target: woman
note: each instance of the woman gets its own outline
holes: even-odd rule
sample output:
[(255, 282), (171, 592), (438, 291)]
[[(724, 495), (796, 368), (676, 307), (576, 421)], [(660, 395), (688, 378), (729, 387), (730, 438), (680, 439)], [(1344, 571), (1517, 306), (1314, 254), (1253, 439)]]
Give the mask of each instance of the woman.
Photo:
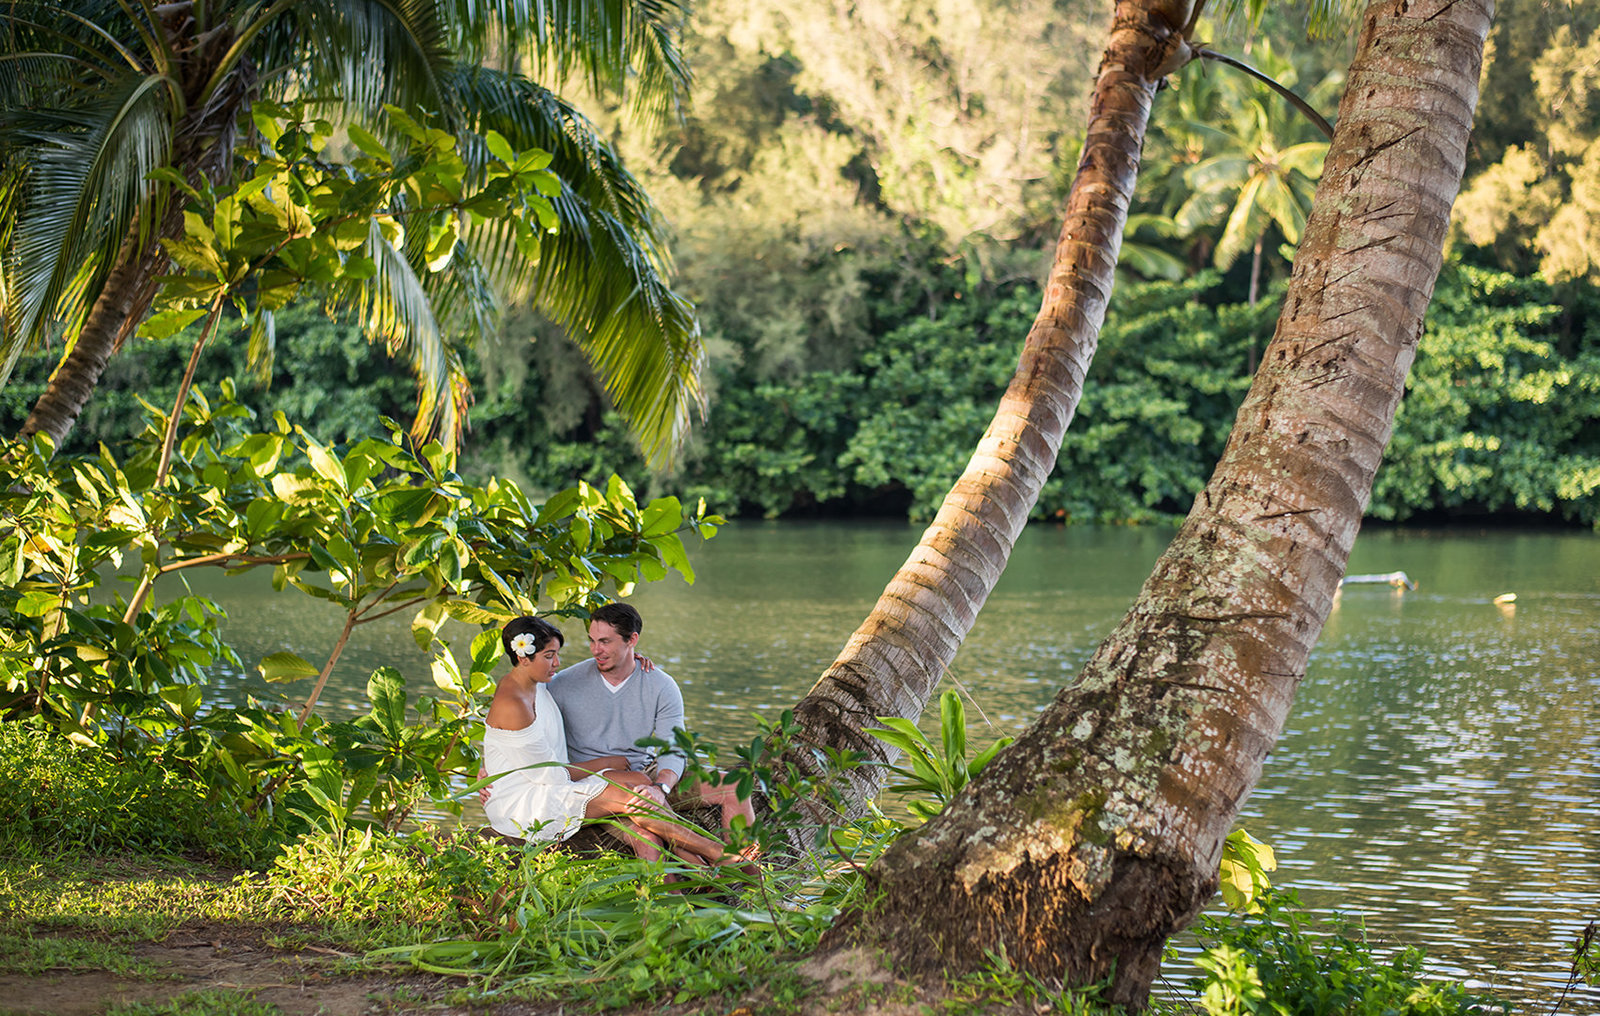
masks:
[(663, 845), (693, 864), (738, 863), (743, 859), (725, 854), (722, 844), (668, 817), (664, 795), (644, 774), (609, 768), (591, 776), (568, 770), (566, 737), (559, 708), (545, 686), (558, 668), (563, 635), (552, 624), (537, 618), (520, 616), (502, 629), (502, 643), (513, 668), (497, 687), (487, 715), (483, 748), (485, 770), (498, 775), (484, 809), (492, 827), (503, 835), (540, 839), (567, 839), (584, 821), (614, 816), (623, 818), (635, 854), (649, 860), (659, 859)]

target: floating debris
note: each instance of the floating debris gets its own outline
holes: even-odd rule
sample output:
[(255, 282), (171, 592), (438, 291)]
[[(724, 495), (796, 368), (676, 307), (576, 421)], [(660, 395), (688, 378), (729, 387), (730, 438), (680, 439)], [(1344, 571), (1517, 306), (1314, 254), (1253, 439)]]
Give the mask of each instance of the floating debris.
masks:
[(1395, 571), (1390, 573), (1350, 575), (1340, 580), (1340, 588), (1347, 584), (1386, 584), (1398, 588), (1413, 590), (1417, 589), (1417, 583), (1410, 579), (1404, 571)]

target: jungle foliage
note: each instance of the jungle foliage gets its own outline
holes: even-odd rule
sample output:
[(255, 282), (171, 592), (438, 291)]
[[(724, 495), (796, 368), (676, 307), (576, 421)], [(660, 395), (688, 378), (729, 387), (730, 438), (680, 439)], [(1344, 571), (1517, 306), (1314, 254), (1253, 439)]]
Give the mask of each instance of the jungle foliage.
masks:
[[(960, 471), (1007, 381), (1038, 297), (1027, 284), (992, 293), (952, 286), (936, 315), (914, 301), (862, 309), (884, 332), (840, 366), (777, 377), (733, 361), (714, 366), (714, 406), (675, 475), (645, 479), (640, 488), (671, 486), (728, 514), (931, 514)], [(1568, 297), (1542, 280), (1456, 263), (1443, 274), (1369, 513), (1379, 519), (1487, 517), (1558, 520), (1592, 527), (1600, 516), (1600, 303), (1591, 293)], [(1034, 516), (1043, 520), (1147, 522), (1184, 513), (1218, 457), (1249, 379), (1247, 361), (1268, 339), (1281, 302), (1281, 284), (1253, 306), (1228, 299), (1229, 284), (1213, 272), (1178, 281), (1128, 282), (1115, 295), (1081, 406)], [(561, 360), (556, 342), (516, 343), (493, 365), (468, 365), (479, 393), (463, 475), (514, 477), (533, 490), (558, 490), (579, 481), (601, 483), (612, 472), (648, 477), (620, 419), (596, 406), (592, 415), (561, 404), (560, 387), (575, 363)], [(238, 396), (265, 417), (277, 412), (333, 442), (358, 440), (407, 407), (412, 383), (372, 357), (359, 334), (307, 309), (281, 312), (277, 368), (270, 388), (240, 381)], [(92, 427), (112, 448), (128, 438), (142, 399), (167, 401), (189, 345), (180, 338), (140, 343), (108, 370)], [(243, 370), (243, 345), (218, 341), (201, 364), (202, 385)], [(3, 418), (24, 410), (46, 364), (35, 360), (26, 379), (0, 391)]]
[[(174, 823), (168, 835), (207, 847), (214, 832), (246, 854), (323, 824), (399, 829), (423, 800), (447, 797), (452, 774), (473, 769), (472, 742), (481, 736), (481, 702), (502, 652), (495, 628), (520, 613), (580, 614), (610, 591), (676, 571), (693, 579), (681, 533), (711, 535), (719, 520), (667, 496), (642, 504), (620, 480), (559, 491), (537, 506), (512, 482), (469, 483), (455, 472), (453, 455), (435, 441), (417, 448), (391, 420), (385, 437), (327, 446), (276, 413), (262, 430), (225, 384), (215, 405), (196, 393), (178, 434), (170, 474), (157, 472), (167, 420), (156, 410), (120, 457), (104, 444), (92, 455), (49, 454), (48, 438), (0, 447), (0, 612), (0, 715), (90, 749), (94, 764), (109, 762), (129, 799), (147, 799), (157, 822), (170, 795), (196, 789), (226, 820), (213, 827)], [(302, 682), (293, 709), (251, 701), (239, 708), (206, 701), (207, 676), (217, 667), (242, 663), (220, 633), (221, 607), (189, 590), (181, 575), (196, 567), (269, 571), (274, 590), (324, 600), (343, 615), (343, 628), (321, 663), (283, 649), (249, 662), (267, 682)], [(395, 614), (406, 614), (419, 651), (432, 656), (430, 692), (416, 696), (393, 668), (378, 668), (366, 682), (367, 713), (330, 721), (314, 707), (354, 627)], [(17, 780), (9, 811), (68, 846), (103, 846), (93, 825), (82, 827), (27, 780)], [(449, 621), (489, 628), (453, 653)]]
[[(706, 341), (706, 414), (670, 473), (650, 472), (580, 349), (549, 321), (518, 307), (462, 363), (473, 392), (462, 475), (512, 477), (532, 491), (551, 491), (621, 472), (640, 488), (692, 492), (728, 515), (928, 515), (958, 472), (1012, 369), (1079, 141), (1044, 124), (1078, 124), (1091, 68), (1085, 58), (1034, 64), (1031, 54), (1092, 53), (1102, 26), (1090, 9), (1030, 3), (998, 13), (988, 0), (960, 0), (934, 16), (916, 5), (881, 5), (882, 22), (843, 27), (836, 11), (767, 4), (700, 4), (682, 42), (697, 88), (680, 124), (648, 146), (618, 129), (620, 152), (671, 222), (681, 292), (695, 303)], [(1591, 230), (1587, 165), (1600, 130), (1592, 54), (1596, 1), (1513, 0), (1497, 23), (1454, 249), (1370, 511), (1377, 519), (1484, 517), (1596, 524), (1593, 359), (1600, 327), (1582, 250)], [(1275, 315), (1316, 160), (1315, 130), (1283, 100), (1228, 68), (1205, 62), (1186, 68), (1157, 99), (1118, 289), (1081, 407), (1036, 518), (1131, 523), (1183, 513), (1216, 457)], [(276, 361), (268, 384), (247, 378), (246, 330), (225, 327), (198, 365), (202, 387), (239, 377), (240, 399), (265, 418), (276, 410), (330, 442), (355, 441), (412, 412), (415, 379), (308, 306), (292, 304), (277, 313)], [(1225, 22), (1211, 26), (1212, 47), (1245, 56), (1333, 117), (1349, 40), (1308, 37), (1303, 10), (1271, 7), (1254, 37)], [(134, 341), (112, 364), (69, 449), (115, 446), (141, 428), (140, 398), (167, 405), (191, 338)], [(16, 429), (45, 384), (54, 353), (26, 361), (0, 396), (0, 428)], [(602, 130), (621, 115), (589, 96)], [(999, 45), (1019, 59), (1001, 64), (980, 58)]]

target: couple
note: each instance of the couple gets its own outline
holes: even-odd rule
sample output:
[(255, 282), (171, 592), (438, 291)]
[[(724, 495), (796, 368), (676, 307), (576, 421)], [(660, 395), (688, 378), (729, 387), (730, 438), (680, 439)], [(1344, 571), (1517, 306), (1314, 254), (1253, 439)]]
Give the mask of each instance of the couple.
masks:
[(539, 618), (519, 617), (505, 625), (500, 637), (513, 669), (498, 685), (486, 717), (482, 774), (501, 774), (480, 798), (491, 826), (502, 835), (551, 840), (568, 839), (584, 821), (616, 818), (615, 828), (641, 858), (657, 860), (665, 849), (695, 864), (747, 864), (748, 858), (728, 854), (722, 844), (673, 816), (671, 805), (716, 805), (726, 831), (737, 815), (753, 822), (751, 803), (737, 797), (732, 784), (697, 780), (681, 786), (686, 759), (670, 747), (659, 759), (635, 742), (650, 736), (672, 744), (674, 730), (685, 727), (682, 697), (674, 679), (634, 652), (643, 623), (636, 609), (624, 603), (610, 603), (592, 612), (588, 630), (591, 659), (558, 672), (563, 636), (555, 626)]

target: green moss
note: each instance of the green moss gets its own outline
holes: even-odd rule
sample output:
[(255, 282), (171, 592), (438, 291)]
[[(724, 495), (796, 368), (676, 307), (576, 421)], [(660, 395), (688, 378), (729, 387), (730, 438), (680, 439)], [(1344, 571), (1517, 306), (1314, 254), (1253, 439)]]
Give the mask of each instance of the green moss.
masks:
[(1019, 798), (1017, 803), (1030, 824), (1042, 824), (1067, 834), (1074, 834), (1089, 842), (1101, 845), (1109, 841), (1109, 835), (1099, 827), (1098, 820), (1107, 801), (1107, 793), (1102, 789), (1094, 789), (1065, 800), (1047, 787)]

